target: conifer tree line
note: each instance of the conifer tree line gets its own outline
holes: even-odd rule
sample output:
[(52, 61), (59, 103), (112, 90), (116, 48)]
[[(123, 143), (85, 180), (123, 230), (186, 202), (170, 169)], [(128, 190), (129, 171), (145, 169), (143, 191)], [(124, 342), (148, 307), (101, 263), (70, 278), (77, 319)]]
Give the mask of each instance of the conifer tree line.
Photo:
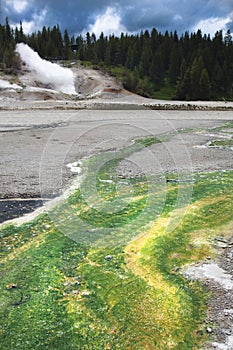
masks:
[(87, 33), (85, 37), (81, 35), (70, 37), (66, 29), (62, 34), (58, 25), (53, 27), (43, 27), (41, 31), (28, 35), (24, 35), (22, 24), (17, 28), (11, 29), (7, 18), (5, 25), (0, 25), (0, 63), (7, 69), (17, 69), (19, 61), (14, 52), (16, 43), (24, 42), (37, 51), (42, 58), (53, 60), (77, 60), (90, 62), (95, 66), (117, 71), (127, 89), (145, 96), (155, 97), (157, 92), (165, 89), (171, 90), (173, 99), (188, 100), (233, 99), (233, 40), (229, 29), (223, 37), (222, 31), (217, 31), (213, 39), (208, 35), (203, 35), (199, 29), (196, 33), (189, 33), (179, 36), (175, 30), (172, 34), (167, 31), (163, 34), (154, 29), (131, 35), (122, 33), (120, 37), (112, 35), (106, 37), (102, 32), (98, 39), (94, 34)]

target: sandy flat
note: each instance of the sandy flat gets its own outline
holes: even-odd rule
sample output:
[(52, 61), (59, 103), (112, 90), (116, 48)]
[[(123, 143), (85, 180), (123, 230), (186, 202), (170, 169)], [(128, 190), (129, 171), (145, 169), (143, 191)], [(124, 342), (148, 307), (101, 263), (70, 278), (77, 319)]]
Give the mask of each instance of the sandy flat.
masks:
[[(206, 147), (207, 142), (219, 137), (216, 133), (206, 132), (206, 130), (222, 125), (224, 122), (233, 120), (233, 111), (167, 111), (145, 110), (80, 110), (76, 111), (52, 110), (44, 110), (22, 111), (0, 111), (0, 145), (1, 161), (0, 165), (1, 197), (40, 197), (42, 185), (44, 195), (50, 196), (58, 193), (71, 182), (74, 174), (67, 168), (66, 164), (72, 163), (92, 154), (106, 150), (113, 150), (125, 146), (138, 137), (157, 135), (161, 136), (167, 133), (189, 128), (189, 133), (174, 135), (168, 141), (151, 146), (152, 157), (154, 160), (147, 169), (150, 173), (177, 171), (205, 171), (227, 169), (233, 168), (232, 149), (215, 149)], [(142, 153), (131, 161), (138, 162), (138, 167), (143, 167), (139, 159), (144, 159), (146, 151), (142, 149)], [(127, 174), (130, 165), (126, 165), (124, 170)]]

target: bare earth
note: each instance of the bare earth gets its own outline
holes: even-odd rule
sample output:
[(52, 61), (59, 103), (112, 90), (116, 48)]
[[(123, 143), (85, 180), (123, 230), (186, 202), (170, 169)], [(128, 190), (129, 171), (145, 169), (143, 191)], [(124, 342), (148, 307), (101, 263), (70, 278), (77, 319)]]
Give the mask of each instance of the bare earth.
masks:
[[(232, 150), (209, 148), (205, 146), (209, 141), (223, 138), (224, 135), (210, 129), (221, 125), (225, 122), (231, 120), (233, 112), (205, 111), (183, 111), (119, 110), (88, 110), (72, 111), (51, 110), (17, 111), (0, 111), (0, 129), (1, 137), (0, 142), (1, 162), (0, 166), (1, 196), (14, 198), (21, 197), (40, 197), (40, 166), (46, 174), (48, 185), (46, 191), (48, 196), (54, 195), (60, 192), (64, 186), (68, 185), (70, 179), (74, 176), (65, 165), (77, 161), (91, 154), (105, 150), (113, 150), (130, 143), (133, 139), (144, 136), (157, 135), (161, 136), (169, 132), (172, 133), (184, 129), (191, 129), (188, 133), (171, 136), (171, 140), (150, 147), (154, 157), (154, 162), (149, 164), (146, 170), (152, 173), (178, 171), (206, 171), (226, 169), (231, 169), (233, 164)], [(127, 172), (127, 166), (124, 170), (124, 163), (122, 171)]]
[[(156, 135), (160, 137), (171, 132), (171, 138), (142, 151), (122, 162), (119, 170), (123, 176), (131, 176), (143, 172), (147, 174), (162, 174), (171, 172), (186, 173), (233, 169), (233, 157), (231, 148), (212, 148), (207, 146), (210, 141), (229, 138), (229, 132), (213, 130), (229, 121), (233, 120), (233, 103), (218, 102), (209, 104), (204, 102), (185, 104), (188, 109), (194, 105), (196, 110), (174, 110), (174, 106), (183, 106), (182, 102), (169, 102), (149, 100), (127, 93), (113, 78), (103, 77), (97, 72), (84, 71), (76, 80), (76, 89), (85, 99), (71, 98), (58, 93), (42, 91), (18, 91), (0, 90), (0, 194), (0, 203), (6, 201), (9, 207), (11, 200), (50, 198), (58, 195), (73, 182), (76, 174), (71, 172), (67, 165), (76, 162), (95, 153), (124, 147), (137, 138)], [(213, 343), (207, 345), (206, 349), (233, 349), (228, 341), (233, 332), (232, 290), (225, 290), (219, 285), (206, 280), (216, 296), (210, 306), (210, 319), (217, 320), (217, 326), (213, 333)], [(231, 242), (227, 242), (221, 251), (219, 264), (232, 276), (233, 250)], [(165, 107), (173, 105), (172, 110), (149, 110), (147, 105)], [(24, 76), (24, 83), (33, 81), (29, 74), (28, 78)], [(209, 110), (216, 107), (223, 110)], [(185, 133), (181, 133), (185, 129), (190, 129)], [(3, 211), (7, 210), (4, 206)]]

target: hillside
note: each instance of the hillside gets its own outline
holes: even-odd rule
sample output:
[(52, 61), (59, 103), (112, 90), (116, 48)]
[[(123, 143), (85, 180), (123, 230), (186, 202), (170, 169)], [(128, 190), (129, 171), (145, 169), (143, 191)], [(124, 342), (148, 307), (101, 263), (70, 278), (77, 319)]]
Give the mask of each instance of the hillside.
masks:
[(125, 88), (140, 95), (151, 98), (174, 99), (190, 101), (203, 100), (232, 100), (233, 68), (233, 42), (230, 30), (224, 35), (218, 30), (213, 38), (202, 34), (200, 30), (195, 33), (185, 33), (180, 36), (176, 32), (162, 34), (154, 28), (151, 32), (147, 30), (139, 34), (131, 35), (123, 34), (119, 37), (111, 36), (107, 37), (102, 33), (98, 39), (94, 34), (87, 33), (86, 36), (70, 37), (66, 29), (63, 35), (57, 25), (52, 28), (43, 27), (41, 31), (26, 36), (21, 25), (20, 29), (10, 27), (7, 19), (5, 25), (0, 27), (0, 65), (2, 70), (14, 73), (20, 68), (18, 58), (15, 54), (15, 48), (18, 43), (26, 43), (43, 57), (48, 60), (72, 60), (91, 63), (94, 67), (102, 67), (110, 71), (120, 79)]
[(74, 74), (75, 80), (75, 88), (77, 95), (69, 95), (56, 90), (49, 84), (44, 84), (39, 81), (34, 73), (28, 69), (23, 64), (17, 75), (7, 74), (0, 71), (0, 99), (1, 109), (26, 109), (59, 108), (71, 109), (88, 108), (111, 108), (115, 109), (128, 108), (144, 108), (167, 109), (229, 109), (233, 108), (233, 102), (221, 101), (190, 101), (190, 102), (153, 99), (143, 97), (126, 90), (118, 79), (105, 71), (84, 66), (78, 62), (73, 61), (69, 62), (60, 62), (59, 65), (66, 67), (68, 66)]

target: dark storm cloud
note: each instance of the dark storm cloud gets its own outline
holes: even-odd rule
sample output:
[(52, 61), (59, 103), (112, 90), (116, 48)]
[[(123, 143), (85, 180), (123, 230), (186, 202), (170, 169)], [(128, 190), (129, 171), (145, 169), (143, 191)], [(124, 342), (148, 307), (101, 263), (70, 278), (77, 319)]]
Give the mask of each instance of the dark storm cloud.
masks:
[(130, 30), (135, 31), (135, 30), (153, 26), (161, 30), (177, 30), (181, 32), (188, 30), (197, 24), (200, 20), (204, 20), (213, 17), (226, 17), (231, 12), (233, 12), (233, 0), (224, 0), (220, 2), (215, 0), (203, 2), (203, 0), (195, 0), (189, 1), (185, 0), (175, 1), (164, 0), (163, 2), (159, 1), (144, 1), (145, 5), (143, 7), (141, 1), (135, 0), (133, 8), (126, 9), (123, 19), (123, 24)]
[[(121, 22), (127, 31), (138, 32), (141, 30), (154, 27), (161, 31), (170, 30), (174, 31), (176, 29), (180, 33), (193, 28), (199, 21), (211, 18), (225, 18), (229, 17), (229, 26), (232, 27), (233, 11), (233, 0), (211, 0), (203, 2), (203, 0), (162, 0), (121, 0), (117, 1), (101, 0), (96, 1), (90, 0), (80, 1), (82, 0), (46, 0), (2, 0), (2, 18), (9, 17), (10, 22), (17, 23), (21, 20), (25, 22), (35, 21), (35, 16), (40, 16), (44, 9), (47, 14), (41, 18), (42, 25), (51, 26), (59, 24), (62, 29), (67, 28), (70, 33), (78, 33), (86, 29), (95, 22), (95, 18), (105, 12), (108, 7), (116, 8), (121, 18)], [(20, 10), (20, 2), (25, 4), (24, 8)]]
[(89, 0), (82, 1), (78, 0), (66, 1), (62, 0), (25, 0), (28, 5), (23, 11), (19, 12), (16, 11), (13, 5), (15, 0), (2, 0), (2, 18), (9, 17), (10, 22), (17, 23), (21, 20), (24, 22), (28, 22), (32, 21), (35, 15), (39, 16), (46, 9), (46, 15), (44, 19), (44, 24), (47, 26), (52, 26), (58, 24), (64, 29), (67, 28), (71, 32), (81, 32), (83, 29), (88, 27), (89, 23), (94, 22), (94, 18), (99, 12), (103, 11), (108, 6), (110, 2), (106, 0), (95, 1)]
[(40, 0), (36, 2), (42, 6), (47, 8), (47, 14), (46, 19), (47, 23), (51, 25), (56, 23), (60, 24), (63, 29), (66, 28), (71, 32), (80, 32), (84, 29), (87, 28), (90, 23), (94, 21), (95, 16), (102, 11), (111, 3), (107, 0), (97, 0), (99, 1), (88, 0), (82, 1), (78, 0), (58, 1), (54, 0), (50, 0), (46, 1), (46, 6), (44, 6), (45, 2)]

